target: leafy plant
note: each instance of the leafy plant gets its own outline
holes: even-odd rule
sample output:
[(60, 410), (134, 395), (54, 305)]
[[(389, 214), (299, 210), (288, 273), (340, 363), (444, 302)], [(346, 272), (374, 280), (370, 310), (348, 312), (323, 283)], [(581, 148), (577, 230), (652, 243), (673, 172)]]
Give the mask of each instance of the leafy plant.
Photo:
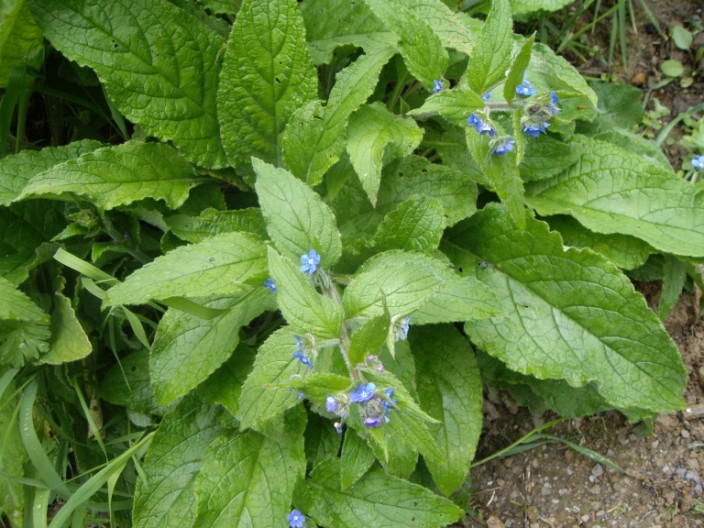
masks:
[[(634, 421), (682, 408), (686, 373), (674, 343), (623, 272), (643, 266), (650, 255), (663, 255), (669, 307), (704, 251), (704, 205), (689, 183), (677, 177), (651, 144), (629, 132), (623, 118), (603, 106), (579, 73), (547, 47), (512, 33), (511, 9), (526, 3), (495, 0), (484, 21), (452, 10), (439, 0), (331, 0), (213, 1), (85, 2), (71, 0), (15, 0), (4, 20), (3, 65), (22, 77), (24, 89), (2, 111), (16, 111), (6, 142), (21, 151), (0, 161), (0, 214), (4, 225), (0, 263), (0, 376), (4, 524), (56, 527), (105, 523), (115, 526), (445, 526), (461, 518), (467, 505), (460, 494), (482, 429), (482, 382), (507, 389), (523, 404), (574, 416), (618, 408)], [(22, 124), (32, 115), (19, 101), (34, 87), (76, 119), (57, 120), (48, 146), (36, 151)], [(54, 78), (27, 60), (39, 55), (58, 61), (66, 78)], [(28, 27), (51, 43), (21, 40)], [(530, 3), (549, 10), (560, 6), (547, 0)]]

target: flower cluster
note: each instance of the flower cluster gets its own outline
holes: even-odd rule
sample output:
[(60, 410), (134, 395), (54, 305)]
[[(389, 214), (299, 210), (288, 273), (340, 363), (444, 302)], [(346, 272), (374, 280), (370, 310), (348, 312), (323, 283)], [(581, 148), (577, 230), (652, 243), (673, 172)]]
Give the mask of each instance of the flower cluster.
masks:
[(550, 121), (553, 116), (557, 114), (561, 110), (557, 106), (559, 99), (554, 91), (550, 94), (549, 99), (542, 102), (538, 101), (528, 106), (527, 111), (527, 115), (522, 118), (523, 132), (530, 137), (536, 137), (545, 132), (550, 125)]
[(481, 135), (487, 135), (491, 137), (496, 136), (496, 130), (484, 119), (477, 114), (472, 113), (467, 120), (467, 124), (472, 127)]
[[(365, 427), (370, 428), (374, 428), (378, 427), (383, 423), (389, 423), (388, 415), (391, 409), (396, 406), (397, 400), (393, 397), (394, 389), (388, 388), (383, 391), (383, 396), (377, 393), (377, 389), (375, 384), (370, 382), (361, 384), (349, 394), (328, 395), (326, 402), (326, 410), (344, 419), (349, 416), (349, 404), (359, 404), (362, 420)], [(342, 424), (338, 421), (335, 426), (339, 433), (342, 429)]]

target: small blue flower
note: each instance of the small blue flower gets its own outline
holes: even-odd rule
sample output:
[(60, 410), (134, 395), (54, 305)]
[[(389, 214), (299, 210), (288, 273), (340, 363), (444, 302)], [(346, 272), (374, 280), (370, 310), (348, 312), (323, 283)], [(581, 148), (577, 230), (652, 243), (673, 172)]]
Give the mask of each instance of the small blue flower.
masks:
[(509, 152), (513, 151), (515, 144), (515, 139), (509, 137), (500, 141), (494, 146), (493, 153), (497, 155), (503, 155)]
[(487, 134), (492, 138), (496, 133), (495, 129), (488, 124), (481, 118), (476, 114), (471, 114), (467, 120), (468, 125), (474, 127), (477, 132), (481, 135)]
[(312, 368), (312, 364), (309, 358), (304, 354), (303, 349), (303, 342), (301, 338), (297, 336), (293, 336), (296, 342), (296, 350), (292, 356), (293, 358), (297, 359), (304, 365), (309, 368)]
[(695, 169), (704, 170), (704, 155), (698, 155), (693, 158), (691, 162), (693, 166)]
[(310, 249), (308, 253), (301, 255), (300, 259), (301, 263), (300, 271), (301, 271), (309, 275), (311, 275), (316, 272), (317, 268), (320, 263), (321, 258), (319, 254), (314, 249)]
[(556, 106), (559, 102), (559, 98), (554, 90), (553, 92), (552, 90), (550, 97), (550, 109), (553, 115), (554, 115), (560, 112), (560, 108)]
[(364, 419), (364, 426), (368, 428), (374, 428), (378, 427), (382, 424), (383, 418), (382, 416), (369, 416)]
[(286, 518), (289, 523), (289, 528), (304, 528), (305, 524), (306, 518), (299, 510), (295, 509), (288, 514), (287, 514)]
[(272, 293), (276, 293), (277, 289), (275, 284), (272, 278), (266, 278), (268, 279), (264, 282), (264, 286), (269, 289)]
[(438, 93), (442, 91), (443, 87), (443, 81), (441, 80), (434, 80), (433, 83), (432, 93)]
[(374, 383), (370, 383), (366, 384), (360, 384), (350, 395), (349, 401), (355, 403), (361, 403), (366, 402), (370, 400), (374, 397), (374, 391), (376, 387)]
[(393, 396), (394, 392), (395, 392), (393, 388), (387, 388), (384, 392), (387, 399), (383, 401), (384, 411), (385, 409), (384, 415), (387, 416), (392, 408), (397, 404), (397, 400)]
[(328, 395), (326, 399), (326, 409), (328, 412), (333, 413), (338, 410), (339, 404), (339, 403), (336, 398), (330, 395)]
[(394, 336), (396, 341), (404, 340), (407, 339), (411, 317), (407, 316), (399, 322), (396, 325), (394, 329)]
[(490, 100), (491, 96), (491, 92), (488, 92), (481, 96), (481, 98), (484, 102), (488, 102)]
[(516, 87), (516, 93), (523, 97), (527, 97), (537, 94), (537, 89), (533, 88), (530, 82), (524, 79), (523, 82)]
[(525, 135), (532, 137), (538, 137), (541, 133), (545, 133), (546, 129), (549, 125), (549, 123), (544, 121), (537, 124), (529, 123), (524, 124), (524, 131)]

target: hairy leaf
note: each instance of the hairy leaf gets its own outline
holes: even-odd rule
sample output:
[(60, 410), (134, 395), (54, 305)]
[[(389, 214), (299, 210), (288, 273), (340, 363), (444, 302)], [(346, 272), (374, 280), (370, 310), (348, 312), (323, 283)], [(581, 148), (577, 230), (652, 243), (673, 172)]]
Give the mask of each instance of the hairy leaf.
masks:
[(444, 209), (438, 200), (421, 196), (414, 196), (403, 202), (394, 210), (388, 213), (380, 225), (371, 243), (376, 248), (383, 250), (397, 249), (430, 253), (437, 248), (445, 228)]
[(196, 176), (191, 165), (182, 158), (170, 147), (164, 144), (128, 142), (118, 146), (104, 148), (84, 154), (77, 159), (64, 162), (34, 176), (19, 195), (18, 200), (33, 197), (56, 197), (66, 193), (85, 196), (102, 209), (112, 209), (144, 198), (163, 199), (170, 208), (175, 209), (184, 203), (191, 188), (204, 180)]
[[(614, 406), (622, 408), (638, 408), (660, 412), (676, 410), (683, 406), (682, 393), (687, 378), (679, 352), (656, 317), (625, 276), (603, 258), (589, 251), (564, 250), (559, 236), (549, 232), (546, 224), (527, 218), (525, 231), (516, 230), (503, 207), (490, 206), (465, 223), (462, 234), (452, 236), (453, 244), (446, 248), (455, 264), (473, 272), (498, 295), (502, 308), (502, 316), (466, 323), (466, 330), (476, 344), (508, 365), (511, 369), (543, 379), (563, 379), (575, 388), (593, 382), (604, 398)], [(487, 263), (477, 267), (478, 259)]]
[(261, 285), (266, 277), (266, 264), (265, 245), (254, 235), (242, 233), (225, 233), (206, 239), (202, 242), (177, 248), (139, 269), (127, 278), (124, 282), (113, 287), (107, 292), (104, 302), (107, 306), (122, 304), (140, 304), (152, 299), (165, 299), (176, 296), (199, 297), (240, 293), (246, 289), (247, 285)]
[(24, 0), (12, 0), (4, 3), (0, 10), (0, 88), (7, 88), (12, 70), (32, 62), (41, 50), (42, 38), (42, 32), (32, 16)]
[(50, 336), (49, 321), (49, 316), (35, 304), (22, 292), (16, 289), (14, 285), (0, 276), (0, 364), (11, 365), (17, 368), (21, 367), (27, 362), (35, 359), (48, 350), (49, 346), (48, 341)]
[(512, 23), (510, 6), (508, 0), (495, 0), (492, 5), (483, 28), (470, 57), (470, 61), (467, 71), (467, 80), (470, 88), (477, 93), (482, 94), (504, 78), (511, 62), (512, 40)]
[(273, 0), (265, 2), (244, 0), (232, 29), (225, 54), (217, 97), (223, 145), (232, 164), (243, 165), (253, 156), (278, 165), (282, 162), (281, 140), (283, 131), (295, 109), (316, 97), (317, 76), (306, 48), (303, 22), (295, 0)]
[(158, 409), (154, 393), (151, 387), (149, 375), (149, 350), (143, 349), (122, 357), (118, 363), (112, 366), (101, 382), (98, 392), (99, 397), (106, 401), (143, 414), (150, 414)]
[(522, 14), (529, 13), (541, 10), (552, 11), (556, 11), (572, 3), (572, 0), (510, 0), (511, 7), (514, 14)]
[(89, 339), (77, 318), (70, 300), (59, 292), (54, 295), (54, 305), (51, 315), (50, 330), (51, 328), (50, 351), (40, 359), (42, 363), (56, 365), (81, 359), (89, 355), (93, 349)]
[(525, 40), (513, 61), (507, 75), (503, 92), (505, 100), (510, 103), (516, 96), (516, 87), (521, 84), (525, 76), (525, 71), (529, 63), (535, 36), (534, 34)]
[(212, 404), (219, 404), (229, 411), (231, 415), (236, 416), (239, 408), (239, 402), (242, 386), (252, 369), (256, 354), (256, 350), (240, 342), (231, 357), (203, 383), (198, 388), (198, 394)]
[(27, 0), (33, 13), (51, 43), (69, 59), (95, 70), (112, 100), (121, 112), (132, 121), (141, 125), (151, 134), (163, 140), (172, 141), (188, 159), (201, 165), (216, 168), (224, 166), (225, 158), (220, 142), (215, 99), (219, 70), (218, 54), (224, 40), (215, 31), (166, 0), (154, 0), (137, 4), (116, 2), (98, 3), (79, 0)]
[(354, 430), (348, 430), (345, 435), (340, 460), (340, 490), (344, 491), (358, 481), (371, 467), (376, 460), (373, 452), (362, 438)]
[(456, 88), (449, 90), (445, 90), (431, 95), (420, 108), (411, 110), (408, 115), (420, 117), (430, 116), (436, 113), (454, 124), (462, 126), (466, 126), (466, 120), (474, 110), (483, 109), (485, 104), (480, 95), (467, 88)]
[(245, 232), (254, 234), (263, 238), (267, 236), (265, 223), (260, 208), (252, 208), (220, 211), (216, 209), (207, 208), (199, 216), (191, 216), (180, 214), (166, 217), (165, 221), (171, 231), (178, 237), (186, 241), (194, 243), (200, 242), (217, 234), (235, 232)]

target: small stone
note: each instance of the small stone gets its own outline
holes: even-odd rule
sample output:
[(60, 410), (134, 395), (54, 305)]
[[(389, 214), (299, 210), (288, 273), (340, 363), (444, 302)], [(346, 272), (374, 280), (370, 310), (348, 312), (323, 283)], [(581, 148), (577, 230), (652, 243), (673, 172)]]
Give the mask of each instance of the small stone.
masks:
[(562, 488), (558, 490), (558, 494), (561, 496), (564, 496), (568, 494), (569, 492), (570, 491), (566, 488)]
[(597, 511), (596, 514), (595, 514), (597, 518), (602, 518), (606, 516), (606, 511), (604, 510), (601, 510)]
[(548, 496), (552, 494), (552, 485), (548, 483), (545, 483), (542, 487), (540, 492), (542, 496)]
[(540, 516), (538, 508), (535, 506), (529, 506), (526, 510), (526, 515), (527, 517), (531, 522), (535, 522), (539, 520)]
[(499, 518), (495, 516), (492, 516), (487, 519), (486, 524), (488, 528), (505, 528), (504, 524)]
[(671, 468), (667, 465), (665, 465), (664, 467), (663, 465), (662, 472), (667, 475), (671, 473), (672, 472)]
[(587, 523), (590, 519), (590, 518), (589, 514), (583, 514), (580, 519), (582, 523)]
[(574, 472), (571, 468), (567, 468), (566, 470), (566, 474), (569, 476), (571, 476), (575, 473)]
[(631, 78), (631, 83), (636, 86), (642, 87), (646, 85), (648, 79), (646, 73), (642, 72), (638, 72)]
[(597, 463), (593, 468), (591, 472), (592, 475), (596, 478), (600, 477), (604, 472), (603, 466), (602, 465)]
[(683, 429), (680, 434), (681, 434), (682, 437), (686, 439), (689, 439), (691, 435), (690, 434), (688, 430)]

